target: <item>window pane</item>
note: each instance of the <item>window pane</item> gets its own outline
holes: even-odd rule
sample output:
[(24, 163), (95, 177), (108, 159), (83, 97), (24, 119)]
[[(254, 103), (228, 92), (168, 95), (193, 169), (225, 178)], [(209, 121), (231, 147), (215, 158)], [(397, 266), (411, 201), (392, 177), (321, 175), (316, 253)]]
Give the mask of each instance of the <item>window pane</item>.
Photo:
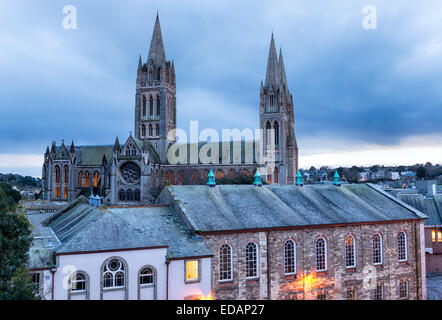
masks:
[(439, 229), (437, 232), (437, 236), (438, 242), (442, 242), (442, 231)]
[(193, 260), (189, 261), (186, 261), (186, 281), (197, 280), (199, 279), (199, 274), (198, 276), (199, 269), (199, 261), (197, 260)]
[(436, 230), (434, 229), (432, 229), (432, 242), (436, 242)]

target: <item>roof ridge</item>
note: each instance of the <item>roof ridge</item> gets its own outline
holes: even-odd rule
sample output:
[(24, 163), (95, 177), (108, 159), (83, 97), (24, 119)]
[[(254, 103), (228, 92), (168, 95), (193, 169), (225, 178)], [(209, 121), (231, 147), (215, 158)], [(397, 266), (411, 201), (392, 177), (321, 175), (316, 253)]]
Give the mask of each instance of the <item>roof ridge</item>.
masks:
[(420, 211), (414, 208), (396, 197), (391, 195), (383, 190), (370, 183), (365, 184), (383, 195), (391, 200), (392, 200), (403, 207), (407, 209), (422, 219), (428, 219), (429, 217)]

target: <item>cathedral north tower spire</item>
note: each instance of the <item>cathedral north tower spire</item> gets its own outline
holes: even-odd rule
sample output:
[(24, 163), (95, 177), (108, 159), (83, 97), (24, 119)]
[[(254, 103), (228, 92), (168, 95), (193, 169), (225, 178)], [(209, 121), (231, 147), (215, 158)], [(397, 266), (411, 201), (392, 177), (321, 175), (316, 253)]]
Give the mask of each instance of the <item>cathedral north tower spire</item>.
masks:
[(143, 63), (141, 55), (138, 64), (136, 84), (135, 115), (135, 126), (134, 130), (136, 138), (142, 140), (147, 139), (151, 144), (159, 155), (161, 162), (165, 162), (166, 160), (168, 146), (176, 140), (173, 131), (176, 127), (176, 87), (174, 66), (173, 62), (167, 61), (163, 41), (159, 18), (157, 14), (150, 45), (147, 61)]

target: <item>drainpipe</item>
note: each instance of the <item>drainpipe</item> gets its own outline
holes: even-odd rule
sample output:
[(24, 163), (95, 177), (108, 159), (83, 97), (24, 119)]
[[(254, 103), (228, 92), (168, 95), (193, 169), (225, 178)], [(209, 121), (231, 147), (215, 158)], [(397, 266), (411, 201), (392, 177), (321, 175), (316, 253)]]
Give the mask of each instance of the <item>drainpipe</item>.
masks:
[(166, 262), (167, 269), (166, 270), (166, 300), (169, 300), (169, 268), (170, 260), (167, 259)]
[(270, 249), (269, 242), (269, 231), (267, 231), (266, 234), (266, 242), (267, 248), (266, 252), (267, 264), (267, 282), (268, 300), (271, 300), (271, 282), (270, 261), (270, 257), (269, 253)]
[(52, 286), (51, 290), (52, 288), (51, 296), (52, 294), (51, 300), (54, 300), (54, 295), (55, 289), (54, 291), (54, 286), (55, 280), (54, 282), (55, 274), (56, 270), (57, 272), (57, 268), (54, 268), (50, 269), (52, 276)]

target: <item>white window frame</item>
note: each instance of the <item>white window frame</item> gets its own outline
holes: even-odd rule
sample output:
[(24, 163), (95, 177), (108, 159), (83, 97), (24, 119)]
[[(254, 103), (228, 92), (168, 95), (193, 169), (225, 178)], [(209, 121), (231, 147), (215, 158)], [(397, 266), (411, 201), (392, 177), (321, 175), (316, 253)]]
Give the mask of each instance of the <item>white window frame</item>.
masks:
[[(127, 280), (126, 273), (126, 269), (124, 264), (123, 261), (117, 258), (115, 258), (110, 260), (105, 264), (104, 269), (102, 276), (103, 286), (103, 290), (106, 290), (121, 289), (126, 287)], [(111, 270), (108, 266), (113, 260), (117, 260), (120, 264), (120, 268), (114, 271)], [(116, 286), (116, 276), (119, 272), (123, 274), (123, 285), (121, 286)], [(110, 274), (112, 278), (112, 286), (105, 286), (105, 276), (106, 274)]]
[[(373, 265), (382, 265), (383, 263), (383, 239), (381, 235), (382, 234), (376, 233), (372, 236), (371, 242), (372, 244), (372, 261)], [(376, 262), (375, 264), (374, 259), (375, 255), (374, 254), (374, 238), (377, 236), (379, 236), (380, 242), (379, 248), (380, 252), (380, 262)]]
[[(292, 239), (287, 239), (284, 243), (284, 274), (287, 275), (293, 275), (297, 273), (296, 248), (296, 242)], [(286, 247), (288, 243), (292, 243), (293, 245), (293, 270), (295, 271), (291, 272), (286, 272), (287, 268), (287, 252)]]
[[(259, 278), (259, 256), (258, 251), (259, 253), (258, 246), (255, 242), (252, 241), (247, 243), (245, 252), (246, 254), (245, 261), (246, 259), (246, 279), (254, 279)], [(248, 270), (248, 249), (249, 245), (254, 245), (254, 249), (255, 251), (254, 253), (255, 257), (254, 261), (255, 267), (255, 273), (257, 273), (253, 276), (247, 276)]]
[[(226, 243), (226, 244), (221, 245), (219, 248), (219, 282), (228, 282), (233, 280), (233, 249), (231, 245)], [(230, 269), (230, 276), (229, 278), (221, 279), (222, 270), (221, 269), (222, 264), (221, 261), (221, 250), (224, 246), (228, 246), (230, 250), (229, 258), (230, 262), (228, 265)]]
[[(71, 276), (71, 287), (70, 289), (72, 293), (85, 293), (87, 290), (87, 278), (85, 274), (81, 272), (76, 272), (75, 274)], [(84, 283), (84, 289), (82, 290), (78, 290), (74, 289), (74, 283), (79, 283), (82, 282)], [(76, 280), (77, 275), (80, 275), (84, 277), (84, 280)]]
[[(408, 248), (407, 239), (407, 235), (405, 231), (400, 231), (397, 238), (398, 242), (398, 258), (399, 262), (404, 262), (408, 260)], [(400, 259), (400, 248), (399, 237), (402, 233), (404, 236), (404, 245), (403, 243), (404, 249), (404, 253), (405, 257), (404, 259)]]
[[(320, 272), (328, 270), (328, 266), (327, 251), (327, 242), (325, 238), (321, 236), (322, 237), (318, 237), (315, 241), (315, 248), (316, 266), (316, 271), (318, 271)], [(322, 269), (318, 269), (318, 249), (317, 245), (319, 240), (321, 240), (321, 238), (324, 242), (324, 268)]]
[[(347, 269), (351, 269), (356, 268), (356, 241), (354, 236), (350, 234), (347, 234), (344, 239), (345, 243), (344, 242), (345, 248), (345, 264)], [(353, 257), (353, 264), (349, 266), (347, 266), (347, 245), (346, 241), (347, 237), (351, 237), (352, 239), (353, 253), (352, 251)]]

